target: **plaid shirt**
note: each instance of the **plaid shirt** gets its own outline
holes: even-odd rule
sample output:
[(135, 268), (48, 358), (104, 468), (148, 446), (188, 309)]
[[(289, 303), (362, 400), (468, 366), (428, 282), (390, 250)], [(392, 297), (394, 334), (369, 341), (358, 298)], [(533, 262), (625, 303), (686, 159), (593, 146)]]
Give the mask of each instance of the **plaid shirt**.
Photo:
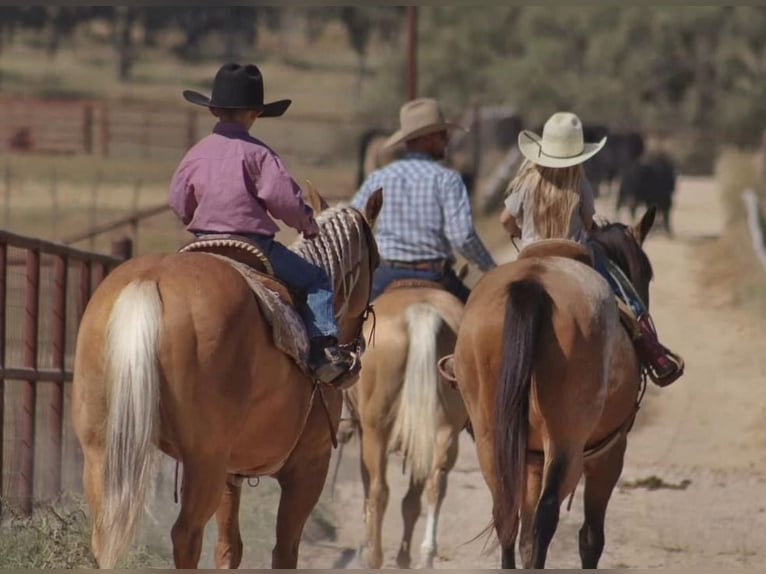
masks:
[(442, 166), (427, 155), (409, 152), (405, 157), (371, 173), (351, 202), (352, 206), (362, 210), (372, 192), (383, 187), (383, 206), (377, 220), (375, 234), (382, 259), (397, 261), (412, 261), (446, 259), (454, 262), (453, 248), (484, 272), (496, 265), (491, 255), (477, 234), (473, 225), (471, 207), (465, 186), (458, 173)]

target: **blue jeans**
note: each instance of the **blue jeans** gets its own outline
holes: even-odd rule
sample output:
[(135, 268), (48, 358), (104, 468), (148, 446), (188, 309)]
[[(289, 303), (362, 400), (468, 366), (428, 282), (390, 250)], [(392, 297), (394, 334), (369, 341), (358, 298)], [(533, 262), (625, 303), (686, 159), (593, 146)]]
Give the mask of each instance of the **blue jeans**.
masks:
[[(306, 325), (309, 337), (330, 336), (337, 338), (339, 330), (334, 314), (333, 303), (333, 293), (331, 281), (325, 270), (311, 263), (272, 238), (267, 236), (252, 234), (238, 234), (256, 243), (267, 256), (273, 268), (275, 276), (293, 290), (298, 291), (306, 295), (306, 302), (299, 307), (298, 311)], [(195, 233), (199, 236), (206, 233)]]
[(467, 301), (470, 291), (455, 274), (451, 267), (443, 274), (437, 272), (431, 271), (389, 267), (382, 263), (374, 273), (371, 300), (377, 298), (386, 288), (391, 283), (397, 280), (404, 279), (418, 279), (437, 282), (442, 284), (446, 290), (454, 295), (464, 303)]
[(638, 318), (646, 313), (646, 309), (642, 301), (635, 296), (632, 286), (626, 286), (621, 289), (618, 279), (614, 275), (610, 273), (602, 255), (595, 251), (593, 251), (594, 268), (606, 279), (613, 291), (633, 312)]

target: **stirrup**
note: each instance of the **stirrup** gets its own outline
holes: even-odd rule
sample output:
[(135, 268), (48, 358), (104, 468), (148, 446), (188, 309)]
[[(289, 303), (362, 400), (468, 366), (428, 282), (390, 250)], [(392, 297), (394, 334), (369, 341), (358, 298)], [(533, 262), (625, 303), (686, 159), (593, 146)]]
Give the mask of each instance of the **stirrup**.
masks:
[(668, 386), (682, 376), (684, 372), (685, 363), (681, 357), (665, 348), (665, 355), (668, 360), (675, 365), (676, 368), (672, 370), (666, 375), (660, 376), (655, 372), (650, 364), (645, 365), (645, 369), (650, 379), (657, 385), (661, 387), (665, 387)]
[(346, 368), (340, 365), (329, 363), (321, 366), (314, 371), (314, 375), (320, 384), (326, 385), (334, 389), (340, 390), (344, 390), (349, 388), (357, 382), (359, 373), (361, 369), (361, 362), (358, 355), (352, 354), (352, 362), (350, 366)]

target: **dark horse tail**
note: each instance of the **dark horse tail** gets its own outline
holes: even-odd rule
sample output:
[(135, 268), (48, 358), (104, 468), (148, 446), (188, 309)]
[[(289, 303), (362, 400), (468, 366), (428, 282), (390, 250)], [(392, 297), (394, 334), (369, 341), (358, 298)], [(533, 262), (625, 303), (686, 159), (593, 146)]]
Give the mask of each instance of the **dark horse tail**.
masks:
[(497, 485), (493, 517), (499, 540), (504, 548), (511, 547), (516, 536), (518, 523), (517, 518), (525, 486), (526, 459), (529, 429), (529, 399), (536, 344), (541, 327), (550, 316), (552, 301), (538, 280), (531, 278), (512, 283), (509, 287), (504, 321), (503, 344), (503, 361), (496, 393), (494, 428), (494, 460)]

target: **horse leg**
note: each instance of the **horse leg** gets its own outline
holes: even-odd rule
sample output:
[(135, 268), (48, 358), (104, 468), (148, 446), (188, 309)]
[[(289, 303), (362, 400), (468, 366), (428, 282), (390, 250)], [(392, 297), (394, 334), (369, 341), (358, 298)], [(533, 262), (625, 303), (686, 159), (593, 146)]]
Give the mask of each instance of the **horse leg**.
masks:
[(297, 568), (300, 541), (306, 521), (320, 498), (329, 466), (329, 454), (324, 457), (318, 457), (313, 465), (305, 460), (296, 460), (288, 467), (279, 472), (277, 477), (281, 490), (276, 529), (276, 542), (272, 554), (272, 568)]
[(401, 543), (397, 558), (397, 568), (406, 569), (410, 568), (411, 562), (411, 543), (415, 524), (421, 512), (421, 499), (425, 483), (421, 481), (417, 483), (411, 476), (408, 490), (402, 501), (401, 507), (403, 519), (403, 534)]
[(515, 552), (515, 543), (516, 539), (514, 538), (511, 542), (509, 546), (506, 547), (501, 545), (501, 569), (516, 569)]
[(226, 482), (226, 471), (224, 459), (217, 455), (213, 457), (200, 458), (182, 461), (184, 466), (182, 483), (181, 506), (179, 515), (171, 531), (175, 568), (197, 568), (200, 557), (205, 526), (218, 508)]
[(624, 437), (607, 452), (593, 461), (586, 463), (585, 468), (584, 510), (585, 520), (579, 532), (579, 546), (582, 568), (597, 568), (598, 562), (602, 553), (604, 544), (604, 519), (609, 499), (622, 471), (627, 439)]
[(363, 436), (362, 445), (362, 457), (369, 476), (369, 494), (366, 503), (365, 515), (366, 533), (363, 556), (365, 562), (369, 568), (380, 568), (383, 562), (382, 547), (382, 523), (389, 496), (389, 490), (386, 479), (387, 457), (387, 442), (385, 433), (381, 432), (376, 429), (367, 429)]
[(101, 535), (100, 522), (99, 518), (101, 513), (103, 497), (104, 452), (103, 448), (86, 447), (84, 450), (84, 467), (83, 471), (84, 493), (87, 502), (90, 509), (93, 523), (91, 539), (91, 549), (94, 557), (98, 563), (100, 555), (101, 545)]
[(563, 453), (558, 454), (550, 453), (550, 463), (544, 470), (542, 493), (538, 502), (533, 521), (532, 568), (540, 569), (544, 568), (549, 546), (557, 527), (560, 513), (560, 507), (564, 494), (571, 491), (574, 487), (581, 471), (581, 464), (575, 464), (576, 458), (569, 453)]
[(421, 546), (421, 560), (420, 567), (433, 569), (433, 561), (437, 553), (436, 535), (438, 528), (438, 522), (440, 511), (447, 489), (447, 474), (454, 466), (458, 452), (458, 437), (460, 430), (447, 427), (438, 434), (434, 452), (433, 467), (426, 483), (426, 490), (428, 510), (424, 539)]
[(525, 568), (529, 568), (532, 563), (533, 549), (533, 519), (535, 515), (535, 511), (540, 495), (542, 486), (543, 463), (542, 458), (529, 456), (527, 460), (526, 485), (526, 490), (524, 499), (521, 510), (521, 522), (519, 542), (519, 550), (521, 558), (521, 562)]
[(218, 530), (218, 538), (215, 555), (217, 569), (229, 569), (238, 568), (241, 562), (243, 551), (243, 545), (239, 525), (239, 513), (241, 494), (242, 477), (228, 475), (223, 493), (216, 515)]
[[(369, 498), (370, 480), (369, 472), (361, 455), (359, 459), (360, 472), (362, 481), (363, 491), (363, 496), (362, 519), (365, 520), (367, 503)], [(364, 438), (361, 427), (361, 425), (359, 431), (360, 449)]]

